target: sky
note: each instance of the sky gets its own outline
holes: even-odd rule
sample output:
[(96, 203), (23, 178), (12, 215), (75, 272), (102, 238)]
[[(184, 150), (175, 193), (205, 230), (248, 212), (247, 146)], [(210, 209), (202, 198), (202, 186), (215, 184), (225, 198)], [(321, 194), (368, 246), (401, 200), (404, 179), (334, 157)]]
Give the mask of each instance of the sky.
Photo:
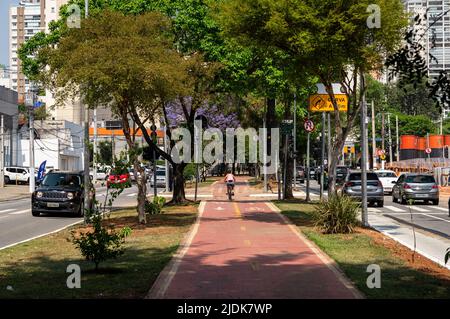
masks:
[(9, 65), (8, 40), (8, 31), (9, 13), (9, 9), (10, 5), (17, 5), (20, 0), (0, 0), (0, 64)]

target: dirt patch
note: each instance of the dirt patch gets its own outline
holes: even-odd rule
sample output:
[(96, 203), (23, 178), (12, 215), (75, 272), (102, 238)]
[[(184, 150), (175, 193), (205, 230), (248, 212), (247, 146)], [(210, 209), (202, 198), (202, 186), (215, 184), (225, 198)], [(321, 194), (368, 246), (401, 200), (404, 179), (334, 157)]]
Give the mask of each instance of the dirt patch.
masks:
[(356, 232), (369, 236), (373, 239), (375, 244), (383, 246), (390, 250), (394, 255), (401, 259), (405, 261), (409, 267), (419, 270), (423, 272), (446, 280), (450, 280), (450, 272), (448, 269), (441, 266), (417, 253), (415, 253), (413, 261), (413, 251), (391, 239), (380, 233), (376, 231), (369, 229), (361, 228), (357, 228)]

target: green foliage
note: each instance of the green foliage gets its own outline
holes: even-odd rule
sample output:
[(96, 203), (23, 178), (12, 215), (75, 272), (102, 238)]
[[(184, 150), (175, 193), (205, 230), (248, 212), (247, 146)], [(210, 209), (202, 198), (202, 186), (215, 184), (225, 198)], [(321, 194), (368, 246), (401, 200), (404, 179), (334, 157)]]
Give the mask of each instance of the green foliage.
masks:
[(196, 174), (196, 170), (195, 165), (194, 163), (190, 163), (186, 165), (183, 172), (184, 180), (190, 180), (194, 178)]
[(152, 202), (151, 202), (148, 200), (146, 200), (145, 207), (145, 212), (148, 214), (153, 215), (160, 214), (162, 211), (163, 206), (165, 205), (166, 201), (164, 197), (160, 197), (156, 196), (157, 197), (154, 197)]
[(323, 232), (327, 234), (348, 233), (352, 233), (357, 225), (358, 224), (357, 217), (360, 205), (351, 198), (345, 195), (334, 195), (329, 197), (327, 201), (322, 201), (316, 208), (314, 215), (314, 219), (316, 227), (319, 227)]
[(110, 141), (100, 141), (98, 144), (98, 163), (106, 165), (111, 165), (113, 160), (112, 147), (112, 142)]
[(398, 114), (399, 122), (399, 130), (400, 135), (409, 135), (426, 136), (428, 132), (432, 134), (437, 133), (438, 127), (432, 122), (430, 118), (424, 115), (414, 116), (406, 115)]
[(123, 228), (118, 232), (115, 231), (113, 227), (107, 227), (102, 224), (102, 218), (100, 214), (92, 216), (92, 222), (93, 230), (89, 232), (85, 232), (78, 235), (72, 232), (72, 238), (71, 240), (77, 249), (79, 249), (83, 257), (87, 260), (95, 263), (95, 269), (97, 270), (100, 263), (109, 259), (114, 259), (123, 254), (124, 252), (123, 244), (125, 243), (125, 238), (131, 234), (131, 229), (128, 227)]

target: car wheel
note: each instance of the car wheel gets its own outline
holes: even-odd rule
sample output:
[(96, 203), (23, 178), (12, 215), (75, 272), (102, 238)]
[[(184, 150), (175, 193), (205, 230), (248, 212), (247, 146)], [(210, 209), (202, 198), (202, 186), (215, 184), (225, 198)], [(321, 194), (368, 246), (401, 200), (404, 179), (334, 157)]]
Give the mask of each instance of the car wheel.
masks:
[(397, 203), (397, 199), (393, 194), (392, 196), (392, 201), (393, 203)]
[(32, 216), (37, 217), (41, 216), (40, 215), (40, 213), (33, 210), (32, 211)]
[(405, 197), (403, 195), (401, 198), (401, 203), (402, 205), (406, 205), (407, 203), (407, 201)]
[(439, 205), (439, 199), (437, 200), (433, 200), (432, 203), (434, 205)]
[(4, 182), (5, 184), (9, 184), (10, 182), (10, 178), (7, 176), (4, 177)]
[(384, 201), (380, 201), (377, 203), (378, 207), (382, 208), (384, 205)]
[(85, 212), (85, 210), (84, 201), (82, 201), (78, 212), (76, 214), (77, 217), (83, 217)]

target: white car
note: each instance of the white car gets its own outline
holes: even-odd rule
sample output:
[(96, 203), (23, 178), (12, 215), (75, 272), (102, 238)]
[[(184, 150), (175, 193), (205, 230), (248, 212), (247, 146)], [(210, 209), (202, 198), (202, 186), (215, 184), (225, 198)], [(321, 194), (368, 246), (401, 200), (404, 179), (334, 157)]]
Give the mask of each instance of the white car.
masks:
[[(98, 168), (96, 174), (96, 179), (99, 180), (106, 180), (109, 174), (109, 170), (100, 168)], [(94, 175), (94, 171), (91, 167), (90, 171), (90, 175), (92, 179)]]
[(398, 177), (394, 171), (388, 170), (378, 170), (374, 172), (377, 174), (377, 175), (383, 186), (384, 192), (385, 193), (391, 194), (395, 182), (397, 182)]
[[(157, 187), (160, 186), (164, 187), (166, 184), (166, 174), (165, 170), (159, 169), (157, 169), (156, 174), (156, 183)], [(149, 179), (150, 185), (153, 189), (154, 185), (154, 175), (152, 174)]]
[(4, 180), (6, 184), (11, 183), (29, 183), (30, 175), (29, 168), (19, 167), (5, 167), (4, 170)]

